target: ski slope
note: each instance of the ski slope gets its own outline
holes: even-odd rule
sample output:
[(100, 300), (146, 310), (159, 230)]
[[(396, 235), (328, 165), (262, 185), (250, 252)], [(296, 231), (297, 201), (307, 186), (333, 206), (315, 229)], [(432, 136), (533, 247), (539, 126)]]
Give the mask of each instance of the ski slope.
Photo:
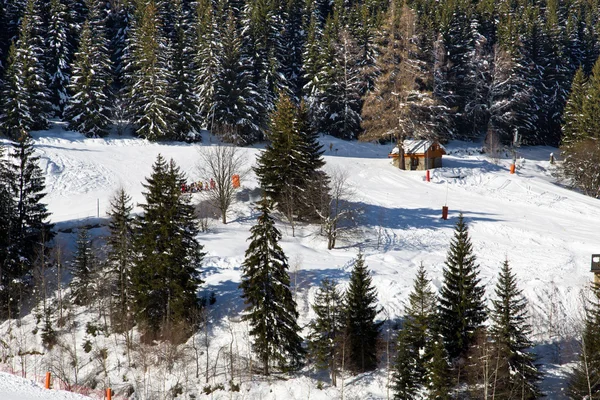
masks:
[(7, 373), (0, 372), (0, 399), (5, 400), (80, 400), (91, 399), (88, 397), (77, 394), (59, 390), (45, 389), (33, 381), (15, 376)]
[[(563, 187), (555, 178), (556, 166), (549, 163), (549, 155), (557, 150), (549, 147), (520, 148), (518, 152), (517, 174), (509, 174), (509, 157), (502, 158), (495, 163), (479, 151), (481, 146), (471, 143), (453, 142), (446, 146), (450, 154), (444, 157), (444, 167), (431, 171), (431, 182), (426, 182), (424, 171), (402, 171), (393, 167), (387, 157), (392, 145), (350, 142), (323, 136), (326, 170), (344, 170), (354, 194), (351, 200), (360, 212), (359, 225), (351, 237), (338, 242), (338, 248), (329, 251), (316, 226), (299, 226), (293, 237), (291, 228), (283, 222), (278, 225), (283, 233), (282, 246), (291, 262), (290, 273), (300, 314), (300, 325), (305, 327), (313, 316), (310, 306), (319, 282), (326, 276), (346, 285), (353, 258), (361, 248), (365, 254), (383, 311), (380, 319), (400, 320), (418, 265), (424, 264), (435, 288), (441, 287), (444, 261), (457, 216), (462, 213), (466, 218), (488, 300), (493, 298), (493, 286), (502, 263), (508, 259), (530, 304), (531, 322), (534, 328), (533, 337), (547, 376), (543, 386), (551, 398), (560, 399), (570, 361), (574, 359), (573, 349), (567, 340), (579, 326), (582, 294), (593, 278), (590, 269), (590, 254), (600, 252), (600, 202)], [(51, 130), (34, 134), (35, 148), (45, 174), (48, 195), (45, 199), (59, 229), (79, 224), (88, 218), (105, 217), (111, 195), (121, 185), (131, 195), (135, 204), (143, 202), (142, 184), (158, 154), (174, 159), (191, 180), (208, 179), (197, 175), (198, 148), (216, 143), (216, 138), (206, 133), (202, 144), (154, 143), (134, 138), (86, 139), (57, 125)], [(213, 312), (215, 323), (211, 345), (217, 350), (230, 340), (228, 330), (243, 306), (239, 294), (240, 269), (253, 220), (252, 195), (234, 205), (226, 226), (214, 220), (210, 230), (199, 238), (208, 253), (203, 267), (206, 292), (215, 291), (218, 299)], [(292, 382), (248, 382), (247, 387), (253, 398), (339, 398), (339, 388), (316, 389), (316, 377), (307, 372)], [(387, 398), (385, 370), (347, 380), (346, 394), (362, 398)], [(250, 192), (259, 185), (251, 172), (242, 182), (242, 191)], [(243, 148), (250, 168), (262, 146)], [(447, 205), (450, 211), (448, 220), (441, 220), (441, 207)], [(61, 234), (60, 239), (71, 244), (74, 235)], [(214, 398), (229, 398), (231, 393), (217, 391)]]

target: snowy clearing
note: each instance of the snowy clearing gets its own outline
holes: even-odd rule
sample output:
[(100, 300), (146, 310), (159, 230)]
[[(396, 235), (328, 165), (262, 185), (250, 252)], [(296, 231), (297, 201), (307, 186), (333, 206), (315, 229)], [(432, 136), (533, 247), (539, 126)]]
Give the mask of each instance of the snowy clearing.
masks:
[[(364, 251), (384, 312), (380, 319), (399, 320), (419, 264), (424, 264), (435, 287), (441, 286), (443, 264), (458, 213), (465, 215), (489, 300), (502, 263), (507, 257), (530, 303), (534, 338), (546, 376), (543, 388), (551, 398), (560, 399), (574, 348), (571, 338), (579, 323), (582, 292), (591, 281), (590, 254), (599, 252), (600, 201), (566, 189), (553, 177), (556, 167), (549, 162), (550, 153), (558, 153), (554, 147), (519, 148), (516, 175), (509, 174), (509, 157), (503, 158), (496, 163), (479, 152), (480, 145), (452, 141), (446, 146), (450, 154), (444, 157), (444, 167), (431, 171), (431, 182), (426, 182), (424, 171), (402, 171), (393, 167), (387, 155), (393, 146), (343, 141), (324, 136), (326, 170), (338, 169), (346, 171), (356, 195), (352, 200), (361, 212), (359, 227), (349, 239), (340, 241), (336, 249), (329, 251), (316, 226), (299, 226), (292, 238), (290, 227), (282, 222), (278, 225), (283, 234), (282, 246), (290, 260), (290, 273), (300, 313), (300, 325), (305, 327), (313, 316), (310, 305), (320, 280), (328, 276), (346, 284), (352, 260), (360, 248)], [(216, 142), (216, 138), (205, 134), (203, 144), (155, 143), (132, 138), (87, 139), (56, 126), (51, 131), (34, 133), (35, 145), (45, 172), (48, 195), (46, 200), (57, 228), (63, 229), (83, 223), (88, 218), (105, 217), (110, 197), (120, 185), (133, 197), (134, 204), (143, 202), (142, 185), (158, 153), (174, 159), (191, 181), (210, 178), (197, 176), (198, 148)], [(204, 292), (216, 292), (217, 301), (212, 312), (210, 348), (216, 353), (235, 339), (240, 352), (247, 352), (243, 327), (236, 317), (243, 306), (239, 294), (240, 268), (253, 220), (252, 193), (258, 184), (251, 173), (242, 183), (239, 202), (235, 204), (227, 225), (213, 221), (209, 232), (201, 234), (200, 240), (208, 253), (203, 266)], [(327, 378), (306, 370), (290, 381), (245, 381), (235, 398), (290, 399), (318, 399), (341, 398), (340, 388), (331, 388)], [(345, 398), (378, 399), (387, 397), (385, 369), (375, 373), (346, 379)], [(109, 357), (111, 383), (125, 385), (122, 351), (116, 350)], [(243, 148), (251, 165), (261, 148), (257, 147)], [(58, 237), (66, 246), (72, 246), (74, 234), (65, 232)], [(217, 390), (212, 398), (230, 398), (232, 392)], [(450, 208), (449, 220), (441, 220), (441, 209), (444, 204)], [(43, 361), (43, 357), (29, 362), (28, 369)], [(24, 392), (17, 400), (35, 398)], [(322, 390), (317, 388), (318, 379), (326, 382)], [(0, 329), (0, 337), (8, 329), (5, 323)], [(202, 382), (194, 394), (201, 396)], [(4, 388), (0, 385), (0, 398), (4, 398)], [(224, 369), (222, 380), (226, 383), (227, 373)]]

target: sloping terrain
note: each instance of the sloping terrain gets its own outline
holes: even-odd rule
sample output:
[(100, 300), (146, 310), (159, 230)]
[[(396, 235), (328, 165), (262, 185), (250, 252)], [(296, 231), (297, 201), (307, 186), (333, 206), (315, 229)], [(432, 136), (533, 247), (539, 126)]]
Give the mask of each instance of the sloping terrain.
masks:
[[(552, 398), (560, 398), (568, 363), (573, 360), (572, 336), (579, 325), (582, 293), (591, 280), (590, 255), (600, 251), (600, 202), (562, 187), (553, 176), (556, 167), (548, 162), (552, 147), (519, 148), (516, 175), (509, 174), (509, 157), (502, 158), (495, 163), (480, 152), (476, 144), (450, 142), (443, 168), (431, 171), (431, 182), (426, 182), (424, 171), (402, 171), (394, 168), (386, 156), (392, 146), (342, 141), (324, 136), (326, 170), (343, 170), (354, 193), (350, 200), (358, 211), (356, 230), (329, 252), (317, 226), (298, 226), (293, 237), (291, 227), (282, 222), (279, 226), (283, 234), (282, 246), (291, 261), (290, 272), (299, 309), (301, 326), (306, 326), (313, 315), (309, 306), (320, 280), (326, 276), (346, 284), (353, 259), (360, 248), (364, 251), (383, 310), (381, 319), (397, 320), (402, 317), (403, 307), (419, 264), (424, 264), (435, 287), (440, 288), (445, 257), (457, 215), (462, 212), (466, 218), (488, 298), (492, 297), (497, 274), (503, 261), (508, 259), (531, 305), (531, 322), (534, 328), (534, 339), (547, 376), (543, 386)], [(138, 204), (143, 201), (142, 185), (158, 153), (174, 159), (191, 180), (208, 179), (197, 175), (198, 148), (217, 142), (213, 136), (205, 135), (203, 144), (158, 144), (132, 138), (87, 139), (56, 126), (52, 131), (35, 134), (35, 147), (40, 156), (48, 191), (47, 202), (58, 229), (75, 226), (90, 217), (105, 217), (110, 197), (118, 186), (123, 186)], [(228, 381), (226, 366), (221, 366), (217, 353), (234, 342), (238, 352), (247, 353), (246, 329), (237, 317), (243, 306), (239, 293), (240, 268), (253, 220), (252, 196), (258, 184), (251, 172), (242, 182), (240, 201), (235, 204), (226, 226), (215, 220), (210, 229), (199, 238), (208, 253), (204, 266), (205, 292), (216, 292), (217, 302), (211, 311), (210, 360), (219, 381)], [(317, 380), (327, 378), (304, 371), (301, 377), (285, 382), (245, 381), (238, 398), (335, 398), (340, 396), (340, 388), (316, 389)], [(345, 398), (387, 398), (386, 372), (380, 372), (346, 379)], [(109, 358), (109, 372), (113, 382), (122, 382), (122, 354), (116, 351)], [(260, 148), (243, 148), (251, 167)], [(450, 211), (448, 220), (441, 220), (441, 207), (447, 205)], [(68, 245), (74, 240), (73, 234), (63, 234), (59, 237)], [(214, 398), (229, 398), (230, 392), (217, 391)]]

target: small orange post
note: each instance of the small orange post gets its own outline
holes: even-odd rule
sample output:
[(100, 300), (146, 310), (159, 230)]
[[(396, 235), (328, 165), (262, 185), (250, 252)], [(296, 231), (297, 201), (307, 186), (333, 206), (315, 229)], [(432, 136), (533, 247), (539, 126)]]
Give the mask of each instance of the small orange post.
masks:
[(426, 181), (429, 182), (430, 182), (430, 171), (428, 170), (426, 170)]
[(514, 163), (510, 165), (510, 174), (514, 174), (515, 172), (515, 165)]
[(448, 216), (448, 208), (447, 206), (443, 206), (442, 209), (442, 218), (443, 220), (447, 220)]
[(234, 188), (239, 188), (240, 186), (240, 176), (237, 174), (236, 174), (232, 176), (232, 184)]
[(106, 391), (106, 398), (107, 400), (111, 400), (112, 398), (112, 390), (109, 388), (107, 388)]
[(45, 387), (46, 389), (50, 389), (51, 379), (51, 374), (50, 372), (46, 372), (45, 383)]

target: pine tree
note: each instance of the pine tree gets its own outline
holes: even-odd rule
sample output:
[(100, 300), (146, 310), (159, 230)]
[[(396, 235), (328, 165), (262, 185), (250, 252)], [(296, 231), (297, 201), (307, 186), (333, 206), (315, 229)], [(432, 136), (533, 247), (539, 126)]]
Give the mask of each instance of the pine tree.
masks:
[(28, 0), (19, 29), (19, 38), (14, 44), (9, 54), (9, 64), (6, 76), (7, 83), (4, 90), (3, 112), (0, 123), (5, 134), (15, 140), (20, 138), (24, 132), (46, 129), (48, 125), (48, 113), (50, 109), (49, 96), (47, 81), (48, 77), (43, 65), (43, 50), (41, 21), (39, 15), (39, 8), (36, 0)]
[(241, 40), (232, 11), (230, 10), (223, 22), (224, 26), (220, 32), (220, 49), (217, 64), (216, 75), (210, 121), (213, 132), (219, 135), (228, 141), (243, 144), (251, 143), (260, 139), (262, 135), (261, 128), (254, 120), (255, 113), (260, 107), (255, 96), (256, 88), (252, 80), (251, 70), (247, 59), (243, 57), (241, 46)]
[(458, 2), (454, 3), (448, 3), (442, 8), (440, 35), (435, 45), (439, 47), (436, 53), (436, 58), (434, 74), (434, 95), (441, 103), (445, 105), (448, 112), (447, 118), (452, 119), (456, 131), (455, 135), (461, 136), (470, 131), (470, 123), (464, 119), (464, 111), (467, 99), (472, 97), (474, 91), (473, 82), (467, 79), (469, 75), (470, 60), (475, 49), (473, 33), (471, 26), (472, 22), (467, 14), (468, 10), (464, 4)]
[(13, 150), (10, 154), (12, 161), (9, 165), (10, 173), (9, 183), (16, 208), (16, 219), (13, 225), (13, 238), (18, 254), (19, 259), (24, 260), (31, 266), (34, 257), (36, 246), (41, 242), (49, 242), (53, 236), (52, 232), (53, 224), (47, 222), (50, 214), (42, 201), (46, 194), (44, 193), (45, 183), (42, 171), (38, 164), (39, 156), (35, 156), (32, 141), (29, 137), (24, 137), (13, 145)]
[(344, 330), (343, 297), (337, 288), (335, 281), (325, 278), (322, 282), (316, 294), (312, 308), (317, 317), (310, 324), (310, 333), (308, 338), (309, 344), (309, 354), (318, 369), (327, 370), (330, 374), (332, 385), (337, 387), (337, 377), (339, 373), (341, 357), (344, 335), (343, 337)]
[(174, 139), (180, 140), (195, 141), (200, 138), (199, 134), (201, 127), (197, 111), (197, 103), (194, 86), (196, 69), (194, 62), (194, 52), (191, 17), (184, 8), (182, 0), (175, 0), (173, 6), (174, 32), (173, 30), (171, 63), (172, 67), (171, 75), (172, 80), (170, 97), (174, 100), (173, 105), (173, 123)]
[(107, 42), (104, 37), (104, 31), (100, 19), (100, 10), (93, 6), (89, 14), (89, 19), (83, 25), (78, 50), (75, 54), (75, 58), (72, 70), (72, 81), (69, 87), (71, 97), (65, 111), (65, 120), (69, 122), (68, 128), (81, 133), (89, 137), (102, 137), (107, 136), (111, 113), (109, 91), (111, 72), (110, 60), (107, 48)]
[(111, 5), (107, 15), (106, 24), (106, 37), (108, 41), (108, 47), (111, 60), (112, 72), (113, 92), (118, 93), (123, 87), (125, 82), (124, 69), (127, 39), (134, 15), (134, 2), (130, 1), (114, 1)]
[(579, 67), (575, 75), (571, 86), (569, 98), (565, 106), (563, 119), (564, 123), (562, 128), (563, 136), (561, 146), (561, 153), (566, 164), (569, 162), (569, 151), (574, 144), (583, 139), (587, 138), (585, 121), (584, 106), (586, 102), (587, 83), (587, 79), (582, 67)]
[(600, 58), (598, 58), (589, 76), (587, 85), (586, 100), (583, 104), (583, 121), (588, 138), (600, 139)]
[(359, 253), (354, 263), (350, 278), (350, 283), (346, 295), (346, 333), (349, 343), (349, 359), (350, 369), (354, 372), (359, 373), (374, 370), (377, 366), (377, 343), (383, 322), (374, 322), (378, 313), (377, 302), (377, 293), (366, 265), (363, 254)]
[(47, 47), (47, 70), (49, 74), (49, 84), (50, 94), (49, 101), (55, 116), (62, 117), (62, 114), (68, 100), (67, 86), (69, 81), (69, 62), (71, 55), (71, 51), (68, 40), (67, 12), (65, 7), (61, 0), (50, 0), (50, 22), (48, 30)]
[(572, 185), (582, 190), (585, 194), (596, 197), (600, 197), (600, 171), (598, 167), (598, 160), (600, 160), (600, 144), (598, 140), (600, 136), (597, 130), (600, 126), (600, 118), (597, 114), (600, 110), (596, 102), (600, 101), (600, 61), (594, 65), (592, 73), (587, 81), (581, 67), (577, 72), (574, 78), (569, 99), (565, 108), (562, 145), (561, 150), (563, 158), (562, 171), (565, 177), (569, 178)]
[(136, 256), (131, 270), (133, 307), (136, 319), (150, 340), (160, 334), (167, 339), (174, 329), (187, 331), (192, 325), (193, 317), (198, 310), (197, 289), (202, 282), (199, 269), (204, 256), (203, 247), (197, 240), (198, 228), (194, 218), (194, 212), (189, 196), (181, 192), (181, 187), (187, 180), (173, 160), (167, 163), (160, 154), (154, 164), (151, 176), (146, 179), (144, 196), (146, 201), (142, 206), (143, 213), (137, 224), (134, 244)]
[(270, 142), (258, 158), (255, 170), (257, 176), (261, 187), (265, 192), (267, 196), (275, 201), (278, 207), (284, 200), (284, 190), (290, 183), (289, 181), (295, 170), (295, 165), (293, 165), (293, 152), (298, 140), (296, 112), (296, 108), (288, 97), (282, 94), (275, 110), (271, 116), (270, 127), (268, 137)]
[(288, 96), (281, 94), (275, 110), (272, 114), (268, 136), (270, 143), (259, 157), (255, 171), (263, 189), (276, 203), (277, 208), (285, 214), (292, 223), (295, 219), (308, 220), (315, 219), (319, 212), (315, 195), (326, 192), (327, 178), (324, 172), (319, 170), (324, 164), (322, 147), (318, 142), (316, 133), (311, 129), (306, 109), (303, 105), (296, 107)]
[(158, 140), (173, 139), (175, 135), (169, 122), (173, 120), (173, 103), (169, 93), (169, 84), (172, 80), (167, 60), (169, 56), (167, 43), (160, 30), (161, 25), (156, 4), (154, 0), (146, 2), (139, 2), (134, 21), (128, 41), (126, 71), (129, 111), (137, 136), (151, 140)]
[(242, 277), (240, 288), (246, 305), (243, 320), (248, 321), (250, 325), (250, 334), (253, 338), (253, 348), (261, 363), (264, 375), (269, 375), (271, 364), (276, 363), (278, 367), (286, 370), (298, 368), (301, 364), (304, 353), (302, 346), (302, 339), (299, 335), (300, 328), (297, 323), (298, 313), (290, 289), (290, 279), (287, 271), (289, 267), (287, 258), (278, 243), (281, 237), (279, 230), (275, 226), (274, 221), (270, 214), (270, 207), (268, 198), (263, 198), (258, 209), (260, 214), (256, 224), (251, 229), (250, 244), (246, 252), (244, 262), (242, 266)]
[(417, 389), (425, 385), (427, 376), (427, 364), (431, 356), (434, 336), (433, 332), (436, 319), (436, 297), (430, 286), (430, 282), (423, 265), (421, 264), (414, 282), (413, 290), (409, 296), (409, 303), (406, 308), (406, 315), (404, 325), (398, 339), (398, 353), (396, 366), (395, 383), (396, 399), (409, 399), (416, 398)]
[(304, 83), (302, 67), (303, 51), (306, 38), (306, 2), (299, 0), (286, 0), (283, 22), (283, 31), (281, 34), (281, 42), (283, 47), (281, 63), (281, 69), (286, 87), (289, 88), (290, 95), (294, 101), (298, 102), (302, 97), (302, 90)]
[(242, 22), (242, 32), (244, 32), (244, 40), (242, 52), (251, 69), (250, 78), (255, 88), (256, 94), (256, 106), (253, 116), (253, 122), (263, 131), (268, 121), (268, 115), (274, 108), (279, 94), (290, 95), (290, 91), (284, 80), (281, 64), (284, 47), (282, 41), (283, 24), (279, 2), (270, 0), (252, 0), (247, 3), (244, 12), (245, 16)]
[(527, 302), (522, 293), (518, 288), (516, 278), (509, 265), (508, 261), (505, 261), (501, 270), (495, 292), (497, 299), (492, 301), (493, 308), (490, 314), (492, 322), (490, 333), (497, 352), (496, 356), (502, 363), (496, 374), (495, 394), (502, 398), (508, 398), (515, 393), (519, 393), (519, 397), (523, 399), (533, 399), (541, 397), (538, 387), (540, 379), (540, 372), (534, 362), (536, 357), (528, 351), (533, 345), (529, 337), (531, 333), (531, 328), (528, 323), (527, 308)]
[(33, 282), (33, 272), (35, 265), (36, 257), (41, 256), (39, 247), (46, 249), (45, 243), (52, 239), (52, 225), (47, 220), (50, 215), (42, 201), (44, 194), (44, 180), (41, 170), (37, 164), (39, 157), (34, 156), (31, 139), (24, 137), (18, 142), (14, 143), (7, 162), (0, 161), (0, 206), (2, 215), (6, 218), (3, 222), (3, 226), (10, 229), (1, 235), (7, 246), (0, 253), (0, 258), (2, 273), (0, 279), (3, 283), (1, 294), (6, 301), (1, 304), (7, 305), (1, 312), (2, 317), (18, 316), (22, 302), (27, 296)]
[[(197, 107), (199, 116), (205, 125), (209, 130), (213, 130), (212, 124), (214, 115), (213, 104), (216, 85), (217, 66), (219, 59), (217, 53), (220, 49), (218, 23), (211, 0), (198, 0), (196, 8), (196, 22), (195, 49), (194, 62), (197, 67), (195, 78), (195, 86), (197, 90), (196, 98), (198, 103)], [(222, 13), (224, 10), (218, 10)]]
[(131, 270), (135, 256), (133, 244), (134, 242), (134, 219), (132, 215), (133, 205), (130, 197), (123, 188), (119, 188), (110, 202), (110, 209), (107, 214), (110, 216), (109, 229), (109, 235), (107, 239), (108, 251), (107, 258), (111, 280), (111, 294), (114, 300), (113, 320), (117, 330), (122, 329), (127, 329), (130, 323), (131, 291)]
[(473, 343), (475, 333), (482, 325), (486, 318), (486, 310), (484, 302), (484, 287), (480, 285), (479, 270), (468, 233), (468, 228), (461, 213), (456, 224), (454, 234), (447, 256), (443, 273), (443, 284), (439, 296), (439, 311), (440, 331), (443, 336), (445, 346), (451, 360), (456, 360), (464, 356), (469, 348)]
[(600, 397), (600, 286), (594, 283), (591, 289), (591, 297), (586, 301), (585, 308), (585, 317), (583, 331), (581, 335), (579, 360), (570, 377), (568, 383), (567, 392), (570, 398), (579, 399), (596, 399)]
[(0, 119), (0, 126), (4, 135), (14, 140), (27, 135), (33, 125), (33, 120), (29, 109), (28, 94), (25, 89), (23, 76), (20, 72), (23, 67), (23, 61), (14, 42), (9, 49), (8, 67), (6, 73), (6, 81), (3, 87), (2, 95), (3, 95)]
[(48, 75), (44, 67), (44, 52), (43, 33), (42, 22), (40, 18), (40, 10), (37, 0), (29, 0), (25, 9), (19, 32), (19, 39), (17, 42), (17, 49), (22, 52), (23, 61), (22, 70), (24, 87), (27, 92), (29, 109), (33, 123), (31, 127), (32, 130), (42, 130), (48, 128), (48, 114), (50, 110), (48, 83)]
[(428, 399), (435, 400), (447, 400), (452, 398), (450, 394), (451, 385), (450, 372), (450, 368), (448, 356), (443, 339), (437, 332), (433, 337), (431, 353), (431, 357), (427, 365), (428, 374), (427, 377), (427, 385)]
[(16, 303), (18, 288), (13, 285), (19, 282), (20, 277), (19, 272), (12, 263), (11, 254), (12, 230), (12, 224), (15, 219), (14, 213), (16, 208), (13, 200), (10, 183), (13, 178), (6, 161), (4, 147), (0, 145), (0, 268), (2, 272), (0, 275), (0, 319), (2, 320), (16, 316), (18, 311), (18, 304)]
[(71, 268), (71, 274), (73, 278), (70, 284), (73, 302), (78, 305), (88, 305), (96, 294), (94, 291), (94, 283), (97, 278), (96, 276), (98, 264), (96, 256), (92, 246), (92, 240), (89, 234), (87, 227), (83, 226), (78, 229), (77, 246), (73, 262)]
[(328, 58), (324, 58), (323, 68), (320, 72), (320, 92), (316, 101), (318, 109), (317, 115), (319, 131), (337, 137), (350, 140), (357, 138), (361, 130), (361, 111), (362, 103), (360, 97), (361, 92), (359, 71), (357, 63), (358, 50), (354, 40), (348, 31), (343, 30), (337, 38), (335, 35), (335, 27), (333, 22), (329, 22), (323, 37), (325, 49), (330, 48), (329, 53), (326, 49), (324, 57), (330, 54)]

